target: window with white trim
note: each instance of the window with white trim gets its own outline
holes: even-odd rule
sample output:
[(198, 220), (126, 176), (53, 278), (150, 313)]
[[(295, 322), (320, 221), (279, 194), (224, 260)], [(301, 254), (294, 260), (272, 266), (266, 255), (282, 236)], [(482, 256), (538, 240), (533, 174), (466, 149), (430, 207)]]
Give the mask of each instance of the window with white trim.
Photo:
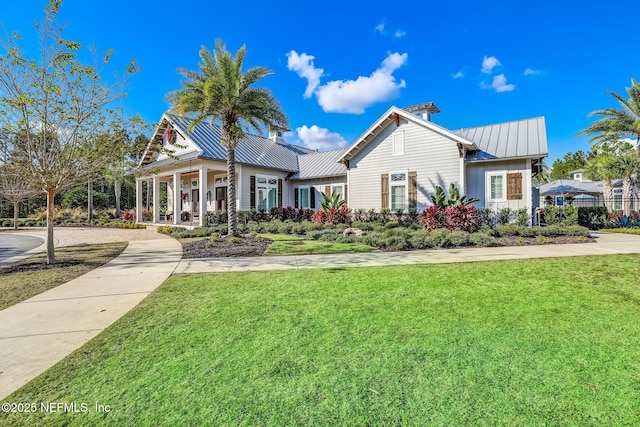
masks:
[(407, 210), (408, 206), (408, 171), (396, 171), (394, 172), (389, 172), (389, 183), (390, 189), (389, 193), (390, 201), (389, 206), (392, 211), (400, 209)]
[(277, 206), (277, 177), (271, 176), (266, 176), (256, 175), (256, 208), (259, 210), (263, 210), (268, 211), (272, 208)]
[(306, 209), (310, 208), (310, 187), (308, 186), (301, 186), (303, 187), (299, 187), (299, 205), (298, 207)]
[(345, 199), (344, 190), (344, 184), (334, 184), (332, 185), (331, 186), (331, 194), (338, 194), (340, 199), (343, 200)]
[(399, 156), (404, 154), (404, 131), (397, 131), (399, 132), (394, 132), (392, 135), (392, 156)]
[(498, 201), (506, 201), (506, 172), (496, 172), (494, 173), (487, 173), (487, 192), (488, 200), (493, 202)]

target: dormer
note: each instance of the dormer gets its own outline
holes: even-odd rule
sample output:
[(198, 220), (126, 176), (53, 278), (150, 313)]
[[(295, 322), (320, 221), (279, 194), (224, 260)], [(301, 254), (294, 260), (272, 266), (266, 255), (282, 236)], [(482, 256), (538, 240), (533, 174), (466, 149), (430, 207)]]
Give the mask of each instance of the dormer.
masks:
[(433, 102), (428, 102), (420, 104), (405, 108), (404, 110), (421, 118), (427, 121), (432, 121), (432, 115), (442, 112)]

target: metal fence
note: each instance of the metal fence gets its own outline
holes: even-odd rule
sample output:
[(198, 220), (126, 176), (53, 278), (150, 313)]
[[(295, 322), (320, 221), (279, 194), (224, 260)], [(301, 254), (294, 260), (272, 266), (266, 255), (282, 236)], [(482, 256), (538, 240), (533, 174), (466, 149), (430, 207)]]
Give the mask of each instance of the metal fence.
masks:
[(544, 199), (542, 201), (542, 206), (550, 206), (554, 205), (559, 206), (594, 207), (612, 206), (614, 210), (623, 210), (626, 202), (630, 202), (631, 208), (633, 210), (637, 210), (640, 205), (640, 198), (625, 198), (617, 196), (614, 196), (610, 204), (606, 202), (605, 198), (600, 196), (596, 196), (594, 197), (580, 197), (572, 198), (566, 197), (562, 198), (558, 197), (552, 200)]

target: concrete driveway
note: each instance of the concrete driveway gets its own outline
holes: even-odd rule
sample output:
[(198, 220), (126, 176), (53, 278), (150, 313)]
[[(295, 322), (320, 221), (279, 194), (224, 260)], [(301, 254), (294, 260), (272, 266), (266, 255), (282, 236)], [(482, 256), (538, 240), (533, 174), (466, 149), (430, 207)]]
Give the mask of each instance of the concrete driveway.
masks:
[(42, 238), (34, 236), (29, 236), (5, 232), (1, 232), (0, 235), (0, 262), (9, 258), (11, 258), (41, 246), (45, 242)]

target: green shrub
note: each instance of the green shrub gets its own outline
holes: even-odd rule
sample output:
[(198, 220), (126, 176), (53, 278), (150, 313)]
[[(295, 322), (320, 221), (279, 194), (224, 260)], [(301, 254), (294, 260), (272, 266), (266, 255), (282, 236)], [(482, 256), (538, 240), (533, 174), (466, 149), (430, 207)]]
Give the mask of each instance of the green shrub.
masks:
[(451, 246), (456, 247), (465, 246), (469, 244), (470, 233), (463, 231), (452, 231), (448, 237), (448, 241)]
[(372, 231), (366, 235), (359, 238), (359, 241), (365, 244), (373, 247), (380, 248), (384, 247), (384, 240), (382, 232)]
[(515, 215), (515, 223), (517, 227), (527, 227), (529, 223), (529, 211), (526, 207), (516, 210)]
[(369, 222), (355, 221), (354, 221), (351, 226), (358, 229), (365, 231), (369, 231), (373, 230), (374, 226), (374, 224)]
[(564, 228), (559, 225), (555, 224), (556, 225), (551, 225), (544, 227), (540, 227), (538, 235), (543, 237), (560, 236), (565, 234), (565, 232)]
[(540, 234), (540, 231), (541, 227), (537, 226), (533, 226), (535, 227), (528, 227), (518, 228), (518, 235), (522, 236), (523, 237), (535, 237)]
[(244, 239), (240, 237), (231, 237), (230, 236), (229, 241), (235, 244), (237, 244), (244, 243)]
[(429, 237), (429, 232), (419, 229), (413, 232), (409, 240), (410, 245), (415, 249), (428, 249), (432, 247), (431, 244), (432, 240)]
[(489, 208), (477, 208), (478, 216), (478, 221), (480, 229), (485, 227), (492, 228), (496, 225), (497, 220), (495, 211)]
[(265, 232), (274, 234), (278, 233), (280, 222), (278, 221), (271, 221), (273, 222), (268, 222), (264, 224), (264, 228)]
[(470, 235), (470, 243), (476, 246), (481, 247), (489, 247), (495, 245), (495, 239), (487, 233), (483, 232), (477, 232)]
[(566, 235), (571, 236), (577, 236), (590, 237), (590, 233), (588, 228), (577, 225), (566, 226), (565, 231)]
[(497, 221), (498, 219), (498, 224), (508, 224), (512, 221), (512, 217), (513, 211), (509, 208), (503, 208), (499, 210)]
[(280, 223), (277, 229), (278, 233), (283, 234), (292, 234), (293, 224), (293, 223), (286, 221), (281, 223)]
[(448, 238), (451, 233), (448, 229), (435, 229), (428, 233), (427, 241), (430, 246), (436, 248), (440, 248), (448, 246)]
[(178, 227), (169, 226), (165, 225), (160, 225), (162, 226), (158, 226), (156, 230), (157, 232), (162, 234), (171, 235), (175, 229), (178, 229)]
[(509, 236), (513, 236), (518, 234), (518, 228), (513, 224), (500, 224), (495, 227), (496, 232), (500, 237)]
[(578, 225), (586, 227), (590, 229), (595, 230), (602, 228), (603, 224), (601, 220), (604, 216), (605, 219), (608, 213), (606, 207), (578, 207)]
[(337, 241), (339, 236), (342, 234), (337, 231), (327, 230), (325, 230), (318, 238), (318, 240), (322, 241), (333, 242)]
[(336, 242), (341, 243), (355, 243), (356, 241), (356, 237), (352, 235), (349, 235), (345, 236), (341, 234), (337, 236)]
[(555, 225), (560, 223), (561, 221), (560, 208), (553, 206), (549, 206), (544, 208), (543, 213), (543, 222), (549, 225)]
[(567, 226), (573, 226), (578, 225), (578, 208), (574, 206), (565, 206), (562, 212), (564, 219), (563, 223)]
[(549, 238), (545, 236), (540, 235), (536, 237), (536, 241), (540, 244), (545, 244), (549, 242)]
[(13, 225), (13, 220), (6, 220), (2, 222), (2, 226), (5, 227), (12, 227)]
[(309, 231), (306, 233), (306, 237), (314, 240), (318, 240), (323, 233), (324, 235), (324, 232), (320, 230), (312, 230), (314, 231)]

